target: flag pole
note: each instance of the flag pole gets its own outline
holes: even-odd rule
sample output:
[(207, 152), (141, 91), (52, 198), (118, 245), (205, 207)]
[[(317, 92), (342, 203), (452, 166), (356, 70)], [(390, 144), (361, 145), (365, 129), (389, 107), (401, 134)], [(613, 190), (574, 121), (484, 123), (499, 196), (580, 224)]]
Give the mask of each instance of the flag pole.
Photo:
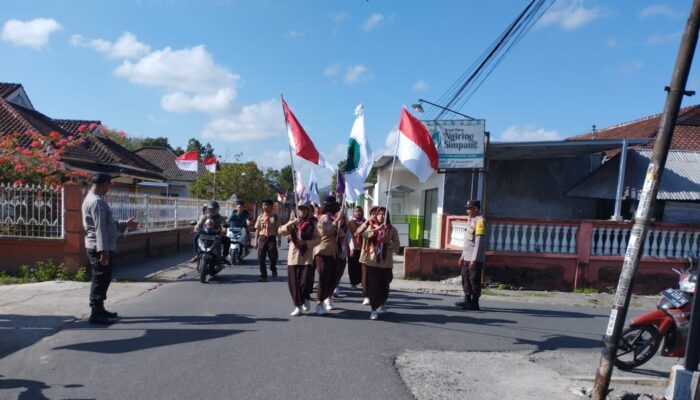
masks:
[[(216, 198), (216, 172), (215, 173), (214, 171), (213, 183), (213, 187), (212, 200), (215, 200)], [(215, 171), (216, 171), (216, 163), (215, 165)]]
[[(288, 146), (290, 157), (290, 164), (292, 172), (293, 190), (295, 201), (295, 205), (293, 210), (296, 218), (298, 214), (298, 201), (299, 203), (298, 195), (296, 191), (296, 178), (295, 176), (296, 170), (294, 166), (293, 156), (291, 144), (289, 141), (289, 136), (287, 133)], [(289, 127), (286, 113), (283, 105), (283, 111), (285, 123), (285, 127), (287, 128), (287, 132), (289, 131)], [(280, 92), (281, 101), (284, 102), (283, 94)]]
[(395, 163), (397, 157), (399, 145), (399, 141), (401, 136), (401, 132), (397, 130), (397, 139), (394, 156), (393, 157), (391, 170), (390, 174), (389, 185), (387, 192), (386, 209), (386, 213), (389, 214), (389, 205), (391, 194), (391, 186), (392, 186)]

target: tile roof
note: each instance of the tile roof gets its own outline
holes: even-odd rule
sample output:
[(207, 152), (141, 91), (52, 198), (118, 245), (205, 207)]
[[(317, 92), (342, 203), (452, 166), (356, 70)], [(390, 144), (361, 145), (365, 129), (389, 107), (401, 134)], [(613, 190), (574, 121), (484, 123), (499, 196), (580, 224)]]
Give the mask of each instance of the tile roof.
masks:
[(175, 160), (177, 156), (170, 149), (158, 147), (146, 147), (135, 150), (134, 153), (153, 164), (157, 166), (163, 171), (162, 174), (165, 179), (169, 181), (173, 181), (194, 182), (205, 173), (205, 168), (202, 162), (198, 162), (198, 171), (184, 171), (179, 169), (176, 165)]
[(0, 97), (4, 99), (8, 96), (16, 91), (17, 89), (22, 88), (22, 84), (0, 82)]
[[(95, 140), (86, 141), (80, 145), (68, 147), (60, 160), (70, 169), (80, 169), (92, 172), (106, 172), (131, 176), (138, 179), (163, 180), (160, 169), (125, 149), (116, 143), (104, 137), (96, 136)], [(0, 134), (23, 133), (29, 130), (46, 135), (54, 131), (65, 137), (77, 135), (77, 126), (73, 132), (66, 129), (58, 123), (40, 112), (23, 107), (6, 101), (0, 96)], [(72, 129), (73, 124), (66, 124), (67, 127)], [(20, 142), (23, 146), (29, 144)], [(58, 120), (65, 122), (69, 120)]]
[[(655, 138), (660, 122), (661, 114), (657, 114), (651, 116), (621, 124), (597, 130), (594, 138), (592, 132), (587, 132), (583, 134), (570, 137), (566, 140), (616, 139), (648, 138), (652, 139)], [(676, 150), (700, 150), (700, 105), (696, 105), (682, 108), (679, 112), (671, 144), (671, 149)], [(650, 148), (654, 146), (652, 142), (644, 147)]]

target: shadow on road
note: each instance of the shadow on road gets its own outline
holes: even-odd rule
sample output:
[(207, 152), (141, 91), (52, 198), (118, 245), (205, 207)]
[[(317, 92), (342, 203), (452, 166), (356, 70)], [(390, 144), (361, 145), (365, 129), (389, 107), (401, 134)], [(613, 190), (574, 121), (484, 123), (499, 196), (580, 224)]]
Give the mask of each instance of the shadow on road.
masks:
[(31, 346), (46, 336), (51, 334), (61, 329), (65, 325), (75, 320), (73, 316), (39, 315), (2, 314), (0, 317), (0, 359), (26, 347)]
[[(16, 400), (46, 400), (50, 399), (43, 394), (43, 390), (52, 388), (44, 382), (34, 380), (18, 379), (10, 379), (0, 375), (0, 390), (8, 390), (17, 389), (22, 390)], [(83, 387), (83, 385), (75, 384), (71, 384), (69, 385), (64, 385), (65, 388), (76, 388)]]

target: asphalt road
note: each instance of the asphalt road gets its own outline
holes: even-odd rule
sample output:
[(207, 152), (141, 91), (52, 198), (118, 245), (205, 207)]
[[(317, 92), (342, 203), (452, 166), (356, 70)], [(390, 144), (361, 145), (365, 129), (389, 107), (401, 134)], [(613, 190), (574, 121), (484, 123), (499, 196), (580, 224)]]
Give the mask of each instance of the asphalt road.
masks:
[(411, 397), (396, 371), (394, 357), (408, 350), (489, 351), (527, 350), (598, 349), (607, 319), (607, 310), (491, 301), (482, 303), (483, 312), (464, 312), (452, 306), (453, 296), (391, 292), (388, 304), (391, 312), (381, 321), (369, 321), (369, 307), (361, 305), (361, 292), (347, 290), (336, 303), (337, 308), (321, 318), (312, 313), (299, 317), (288, 316), (293, 309), (287, 287), (286, 265), (282, 262), (280, 278), (264, 283), (257, 282), (257, 267), (251, 254), (245, 265), (226, 268), (219, 278), (207, 284), (201, 284), (194, 277), (165, 285), (137, 297), (119, 303), (115, 309), (121, 316), (120, 323), (104, 328), (82, 321), (69, 324), (59, 332), (0, 360), (0, 399), (297, 399), (403, 399)]

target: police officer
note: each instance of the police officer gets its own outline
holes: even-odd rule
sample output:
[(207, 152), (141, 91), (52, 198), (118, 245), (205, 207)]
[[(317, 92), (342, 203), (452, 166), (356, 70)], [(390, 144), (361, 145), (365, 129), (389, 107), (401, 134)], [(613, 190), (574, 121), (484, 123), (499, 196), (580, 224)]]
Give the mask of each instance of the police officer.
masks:
[(123, 234), (127, 229), (137, 229), (138, 224), (133, 217), (125, 221), (115, 221), (108, 204), (103, 198), (110, 189), (112, 178), (109, 174), (97, 173), (92, 176), (92, 187), (82, 203), (82, 222), (86, 233), (85, 240), (85, 246), (91, 270), (91, 279), (90, 300), (91, 314), (88, 322), (95, 324), (110, 324), (116, 321), (117, 313), (107, 311), (104, 307), (104, 302), (107, 297), (107, 291), (111, 283), (113, 254), (116, 250), (117, 238)]
[(481, 294), (481, 283), (483, 267), (485, 256), (486, 236), (485, 221), (484, 217), (480, 215), (480, 202), (476, 200), (469, 200), (465, 206), (468, 214), (467, 227), (464, 236), (464, 244), (462, 253), (459, 259), (459, 263), (461, 270), (462, 283), (464, 294), (464, 300), (454, 304), (465, 310), (480, 310), (479, 303), (479, 298)]
[(256, 245), (258, 252), (258, 259), (260, 267), (260, 277), (259, 281), (263, 282), (267, 281), (267, 275), (266, 260), (269, 256), (270, 262), (270, 268), (273, 278), (277, 278), (277, 272), (276, 263), (278, 259), (278, 249), (281, 245), (281, 236), (278, 235), (278, 231), (281, 224), (277, 215), (272, 213), (273, 201), (268, 198), (262, 202), (263, 213), (257, 218), (255, 223)]
[(216, 232), (220, 232), (221, 238), (221, 243), (223, 248), (223, 252), (222, 256), (224, 263), (230, 265), (231, 263), (227, 257), (231, 246), (231, 240), (227, 235), (223, 226), (227, 221), (225, 217), (219, 214), (220, 206), (217, 201), (210, 201), (207, 206), (207, 215), (202, 215), (194, 229), (195, 232), (200, 232), (204, 227), (207, 219), (211, 219), (214, 225), (214, 229)]

